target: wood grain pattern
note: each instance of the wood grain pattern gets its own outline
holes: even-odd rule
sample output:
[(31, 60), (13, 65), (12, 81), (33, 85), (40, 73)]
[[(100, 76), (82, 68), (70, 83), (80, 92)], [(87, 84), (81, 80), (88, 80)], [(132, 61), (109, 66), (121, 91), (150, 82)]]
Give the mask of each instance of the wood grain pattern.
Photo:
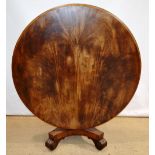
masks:
[(57, 127), (73, 129), (90, 128), (106, 122), (115, 116), (128, 104), (134, 93), (137, 87), (140, 76), (140, 69), (141, 67), (139, 51), (136, 43), (132, 35), (128, 29), (123, 23), (110, 13), (105, 10), (89, 5), (71, 4), (52, 9), (42, 14), (32, 21), (26, 28), (21, 35), (16, 45), (13, 56), (12, 65), (13, 80), (17, 91), (24, 104), (39, 118)]

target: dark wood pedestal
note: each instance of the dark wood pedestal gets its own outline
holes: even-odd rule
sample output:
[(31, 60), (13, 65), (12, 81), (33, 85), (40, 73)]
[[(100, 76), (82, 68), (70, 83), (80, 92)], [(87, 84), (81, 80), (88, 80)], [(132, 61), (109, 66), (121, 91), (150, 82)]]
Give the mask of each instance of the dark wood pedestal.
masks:
[(50, 150), (54, 150), (57, 146), (59, 144), (60, 140), (64, 139), (66, 137), (75, 135), (82, 136), (86, 136), (94, 142), (95, 146), (98, 150), (102, 150), (103, 148), (107, 146), (107, 141), (103, 138), (104, 134), (104, 133), (95, 128), (83, 129), (67, 129), (57, 128), (55, 129), (49, 133), (49, 137), (47, 141), (45, 142), (46, 148), (47, 146)]

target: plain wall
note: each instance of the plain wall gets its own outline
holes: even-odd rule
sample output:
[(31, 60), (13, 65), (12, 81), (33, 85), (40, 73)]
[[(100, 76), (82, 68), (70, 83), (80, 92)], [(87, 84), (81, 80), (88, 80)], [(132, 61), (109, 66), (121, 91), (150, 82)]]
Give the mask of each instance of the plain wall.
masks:
[(7, 48), (6, 46), (7, 54), (7, 63), (6, 67), (7, 73), (7, 102), (6, 111), (8, 115), (30, 115), (31, 113), (24, 105), (17, 94), (13, 82), (12, 78), (11, 65), (12, 57), (15, 44), (21, 33), (28, 24), (37, 16), (43, 12), (49, 9), (59, 5), (70, 3), (82, 3), (94, 5), (105, 9), (109, 11), (115, 15), (125, 23), (133, 34), (138, 44), (140, 51), (142, 62), (142, 66), (141, 77), (139, 85), (137, 90), (134, 96), (127, 107), (119, 115), (128, 116), (148, 116), (148, 19), (149, 1), (147, 0), (95, 0), (84, 0), (86, 1), (80, 0), (44, 0), (7, 0)]

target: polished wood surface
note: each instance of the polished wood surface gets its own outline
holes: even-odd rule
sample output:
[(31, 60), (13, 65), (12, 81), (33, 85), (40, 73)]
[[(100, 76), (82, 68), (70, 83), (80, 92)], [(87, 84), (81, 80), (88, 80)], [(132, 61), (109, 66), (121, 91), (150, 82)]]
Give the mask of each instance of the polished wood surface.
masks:
[(55, 129), (49, 133), (49, 137), (47, 141), (45, 142), (45, 146), (51, 150), (54, 150), (57, 146), (61, 140), (69, 136), (86, 136), (94, 142), (95, 146), (98, 150), (102, 150), (103, 148), (107, 146), (107, 142), (104, 138), (104, 133), (95, 128), (83, 129), (67, 129), (57, 128)]
[(13, 78), (16, 89), (21, 99), (31, 112), (41, 119), (51, 124), (62, 128), (75, 129), (90, 128), (101, 124), (109, 120), (118, 114), (127, 105), (134, 94), (137, 87), (140, 76), (140, 69), (141, 67), (139, 51), (136, 43), (131, 33), (123, 23), (110, 13), (105, 10), (89, 5), (71, 4), (52, 9), (42, 14), (32, 21), (26, 28), (21, 35), (16, 45), (13, 56), (12, 67)]

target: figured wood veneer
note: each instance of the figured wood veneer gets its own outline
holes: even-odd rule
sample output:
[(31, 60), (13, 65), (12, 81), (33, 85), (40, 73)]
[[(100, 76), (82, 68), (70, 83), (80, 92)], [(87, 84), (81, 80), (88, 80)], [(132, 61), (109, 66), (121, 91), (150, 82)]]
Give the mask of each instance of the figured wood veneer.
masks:
[(140, 76), (140, 69), (141, 67), (139, 51), (135, 40), (128, 28), (118, 19), (110, 13), (103, 9), (88, 5), (74, 4), (70, 4), (49, 10), (35, 18), (26, 28), (21, 35), (16, 45), (13, 56), (12, 67), (13, 78), (16, 89), (21, 99), (29, 110), (44, 121), (61, 128), (74, 129), (81, 129), (94, 127), (103, 123), (109, 120), (118, 114), (127, 105), (134, 94), (137, 87)]

